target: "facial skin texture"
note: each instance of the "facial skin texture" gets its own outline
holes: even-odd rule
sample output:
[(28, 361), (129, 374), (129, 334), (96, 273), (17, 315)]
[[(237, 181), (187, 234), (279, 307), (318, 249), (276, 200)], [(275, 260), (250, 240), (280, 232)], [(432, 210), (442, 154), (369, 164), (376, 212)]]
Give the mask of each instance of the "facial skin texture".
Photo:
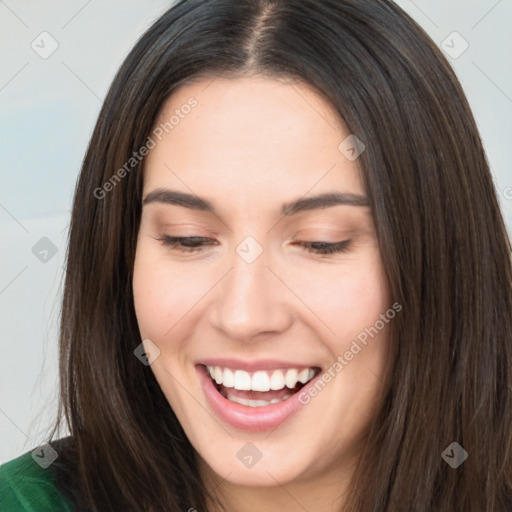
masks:
[[(193, 96), (199, 102), (150, 152), (145, 161), (143, 196), (160, 187), (191, 193), (212, 202), (219, 215), (156, 202), (144, 205), (138, 238), (133, 282), (136, 314), (142, 339), (150, 339), (162, 352), (150, 367), (199, 456), (202, 475), (223, 497), (230, 511), (260, 510), (339, 510), (341, 496), (349, 479), (381, 388), (388, 350), (388, 326), (375, 336), (316, 397), (273, 431), (251, 432), (233, 428), (216, 417), (208, 404), (195, 371), (195, 363), (208, 357), (235, 357), (247, 360), (275, 359), (327, 369), (350, 348), (351, 342), (391, 307), (388, 285), (369, 207), (344, 205), (302, 212), (288, 218), (280, 215), (281, 204), (322, 193), (342, 192), (365, 195), (357, 163), (349, 161), (337, 147), (349, 134), (331, 106), (309, 86), (261, 77), (247, 77), (236, 79), (205, 79), (183, 85), (168, 98), (156, 122), (164, 122)], [(217, 244), (201, 246), (195, 253), (183, 253), (156, 240), (162, 236), (207, 237)], [(314, 254), (295, 242), (336, 242), (352, 239), (347, 252), (323, 256)], [(263, 248), (263, 253), (250, 265), (236, 253), (236, 247), (249, 235)], [(259, 462), (249, 469), (237, 457), (238, 451), (250, 441), (263, 453)]]

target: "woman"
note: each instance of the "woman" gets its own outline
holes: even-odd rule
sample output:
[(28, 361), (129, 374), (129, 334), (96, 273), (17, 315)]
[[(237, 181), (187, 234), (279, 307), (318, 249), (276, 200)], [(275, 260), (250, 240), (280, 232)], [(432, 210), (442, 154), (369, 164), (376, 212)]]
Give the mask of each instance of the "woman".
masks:
[[(502, 512), (512, 510), (512, 444), (511, 249), (474, 119), (454, 73), (431, 39), (391, 1), (326, 0), (182, 0), (165, 13), (138, 42), (113, 80), (90, 143), (77, 186), (72, 214), (60, 341), (61, 407), (58, 420), (40, 456), (52, 447), (59, 456), (42, 472), (28, 455), (3, 467), (9, 503), (21, 503), (35, 494), (56, 510), (262, 510)], [(63, 412), (72, 436), (53, 441)], [(35, 471), (47, 486), (28, 485), (23, 479)]]

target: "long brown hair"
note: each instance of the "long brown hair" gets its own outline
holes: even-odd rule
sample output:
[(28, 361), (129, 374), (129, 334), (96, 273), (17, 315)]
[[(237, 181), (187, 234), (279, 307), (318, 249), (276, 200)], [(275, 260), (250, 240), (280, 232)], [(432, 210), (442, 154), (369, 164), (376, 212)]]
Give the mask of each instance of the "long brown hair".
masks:
[[(372, 202), (375, 225), (393, 299), (404, 306), (394, 322), (391, 339), (391, 362), (381, 405), (377, 410), (347, 498), (346, 510), (360, 512), (503, 512), (512, 510), (512, 294), (511, 249), (477, 127), (461, 87), (447, 60), (423, 30), (391, 0), (182, 0), (165, 12), (139, 40), (118, 71), (105, 100), (86, 153), (76, 189), (72, 211), (60, 335), (60, 406), (50, 443), (65, 418), (72, 434), (55, 464), (61, 488), (73, 498), (79, 510), (206, 511), (206, 489), (198, 474), (195, 452), (151, 372), (132, 354), (141, 341), (133, 305), (132, 272), (141, 211), (142, 161), (125, 164), (146, 142), (160, 107), (177, 86), (200, 76), (239, 77), (245, 73), (299, 80), (315, 87), (336, 109), (350, 131), (365, 143), (366, 150), (359, 159), (367, 192)], [(454, 470), (441, 455), (455, 441), (468, 453), (468, 458)], [(123, 178), (112, 178), (125, 165)]]

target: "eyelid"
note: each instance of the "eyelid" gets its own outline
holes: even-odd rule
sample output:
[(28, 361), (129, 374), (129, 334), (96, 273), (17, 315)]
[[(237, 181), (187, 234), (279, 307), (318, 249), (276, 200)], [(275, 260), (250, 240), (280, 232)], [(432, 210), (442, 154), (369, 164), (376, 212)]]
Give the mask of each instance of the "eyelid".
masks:
[[(297, 242), (293, 245), (299, 245), (305, 247), (307, 251), (320, 256), (327, 256), (347, 252), (351, 249), (352, 241), (352, 239), (345, 240), (334, 242), (312, 241)], [(324, 248), (322, 249), (314, 249), (313, 246), (319, 246)]]
[[(218, 243), (210, 238), (201, 236), (173, 236), (165, 235), (156, 239), (165, 246), (169, 246), (172, 249), (181, 245), (181, 249), (177, 249), (179, 252), (191, 254), (201, 252), (201, 247), (208, 245), (218, 245)], [(352, 239), (333, 242), (327, 242), (319, 240), (307, 241), (296, 241), (291, 244), (303, 247), (308, 252), (318, 256), (326, 256), (348, 252), (352, 244)], [(188, 242), (193, 245), (187, 245)], [(214, 242), (213, 244), (207, 242)]]

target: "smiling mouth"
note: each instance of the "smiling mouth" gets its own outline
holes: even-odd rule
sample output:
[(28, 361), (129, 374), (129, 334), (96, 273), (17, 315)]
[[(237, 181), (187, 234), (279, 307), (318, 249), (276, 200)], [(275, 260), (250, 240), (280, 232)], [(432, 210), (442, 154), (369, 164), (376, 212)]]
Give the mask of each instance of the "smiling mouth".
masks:
[(321, 369), (317, 367), (303, 368), (289, 368), (248, 372), (242, 370), (217, 366), (201, 365), (206, 369), (206, 373), (210, 378), (218, 392), (226, 399), (232, 402), (251, 407), (262, 407), (285, 401), (298, 392), (309, 382), (320, 373)]

